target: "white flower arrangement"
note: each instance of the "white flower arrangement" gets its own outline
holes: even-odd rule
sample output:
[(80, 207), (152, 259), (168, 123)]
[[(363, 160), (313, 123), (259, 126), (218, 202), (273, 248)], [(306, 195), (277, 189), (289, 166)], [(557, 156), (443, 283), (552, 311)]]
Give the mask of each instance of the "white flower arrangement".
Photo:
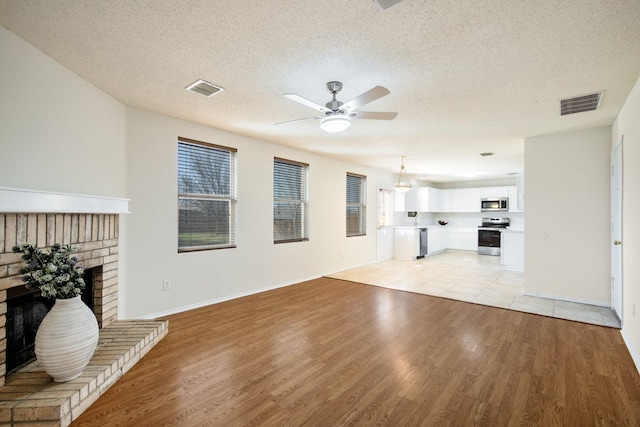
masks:
[(36, 289), (40, 291), (42, 297), (52, 299), (68, 299), (81, 295), (85, 285), (83, 277), (83, 268), (77, 265), (77, 258), (68, 256), (74, 251), (70, 245), (63, 246), (57, 243), (50, 247), (48, 253), (27, 243), (12, 247), (14, 253), (23, 253), (22, 258), (25, 262), (25, 266), (18, 272), (23, 275), (22, 280), (28, 289)]

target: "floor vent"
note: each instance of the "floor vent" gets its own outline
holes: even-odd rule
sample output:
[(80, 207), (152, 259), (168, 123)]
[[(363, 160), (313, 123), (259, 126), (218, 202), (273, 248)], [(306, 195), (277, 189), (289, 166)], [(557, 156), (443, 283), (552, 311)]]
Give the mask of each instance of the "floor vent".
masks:
[(373, 3), (382, 11), (384, 11), (396, 5), (402, 1), (403, 0), (373, 0)]
[(600, 104), (603, 92), (602, 91), (560, 100), (560, 112), (561, 116), (571, 114), (596, 110)]
[(197, 80), (197, 81), (188, 86), (186, 90), (202, 95), (209, 97), (223, 91), (223, 88), (210, 83), (203, 80)]

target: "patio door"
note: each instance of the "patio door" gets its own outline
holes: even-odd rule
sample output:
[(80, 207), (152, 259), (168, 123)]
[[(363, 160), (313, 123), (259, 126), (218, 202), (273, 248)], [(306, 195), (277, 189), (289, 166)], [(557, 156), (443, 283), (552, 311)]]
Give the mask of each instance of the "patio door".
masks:
[(393, 259), (393, 230), (392, 226), (393, 222), (393, 191), (392, 187), (378, 186), (377, 193), (377, 262)]

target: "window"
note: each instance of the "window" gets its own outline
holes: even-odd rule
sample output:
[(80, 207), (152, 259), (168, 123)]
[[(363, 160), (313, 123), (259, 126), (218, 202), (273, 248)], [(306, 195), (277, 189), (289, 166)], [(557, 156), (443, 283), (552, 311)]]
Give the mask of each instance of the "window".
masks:
[(273, 221), (274, 243), (282, 243), (308, 240), (308, 164), (275, 158), (274, 162), (273, 187), (274, 200), (273, 209)]
[(178, 252), (208, 249), (236, 247), (236, 149), (213, 145), (183, 138), (178, 138)]
[(361, 175), (347, 173), (346, 180), (346, 233), (347, 237), (354, 236), (359, 236), (366, 235), (366, 177)]

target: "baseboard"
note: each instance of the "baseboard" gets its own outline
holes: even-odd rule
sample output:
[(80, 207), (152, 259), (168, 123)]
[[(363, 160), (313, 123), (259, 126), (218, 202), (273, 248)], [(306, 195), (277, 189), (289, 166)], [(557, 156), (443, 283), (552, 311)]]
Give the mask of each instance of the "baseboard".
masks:
[(289, 286), (306, 281), (316, 279), (322, 276), (312, 276), (314, 277), (302, 278), (294, 281), (282, 283), (270, 286), (250, 290), (250, 291), (238, 293), (218, 298), (203, 301), (196, 303), (178, 307), (142, 316), (139, 318), (145, 320), (151, 320), (200, 308), (219, 303), (228, 301), (247, 296), (253, 295), (272, 290)]
[(522, 295), (544, 298), (557, 300), (576, 303), (592, 305), (597, 306), (610, 308), (612, 304), (608, 301), (606, 302), (575, 298), (570, 298), (570, 297), (547, 294), (538, 293), (534, 292), (530, 292), (525, 290)]
[(635, 347), (632, 345), (632, 341), (630, 340), (626, 334), (624, 327), (622, 330), (621, 328), (621, 334), (624, 342), (631, 356), (637, 370), (640, 375), (640, 356), (636, 351)]

